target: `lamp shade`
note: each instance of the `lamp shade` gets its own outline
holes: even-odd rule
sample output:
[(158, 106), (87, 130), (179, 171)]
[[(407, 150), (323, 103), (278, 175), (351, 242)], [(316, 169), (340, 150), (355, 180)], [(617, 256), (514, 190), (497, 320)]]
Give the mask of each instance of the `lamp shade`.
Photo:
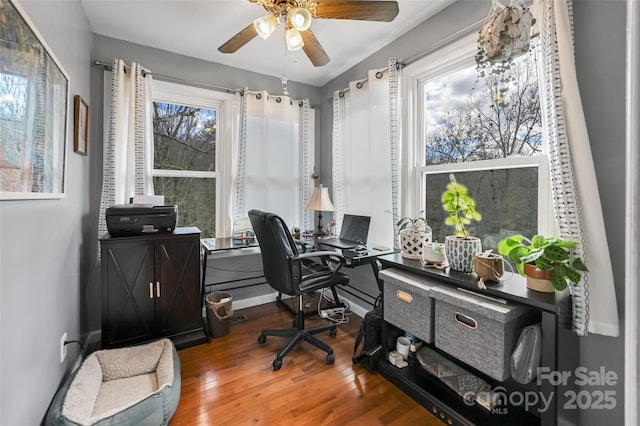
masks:
[(288, 13), (288, 19), (292, 26), (299, 31), (305, 31), (310, 27), (312, 18), (311, 14), (308, 9), (302, 8), (292, 8)]
[(261, 38), (266, 39), (271, 35), (278, 25), (278, 18), (270, 13), (266, 15), (256, 19), (253, 23), (257, 33)]
[(321, 211), (335, 211), (335, 207), (333, 205), (328, 192), (328, 188), (324, 187), (321, 184), (319, 187), (315, 187), (312, 193), (311, 197), (309, 201), (305, 207), (306, 210)]
[(286, 29), (285, 36), (288, 50), (294, 51), (299, 50), (304, 46), (304, 42), (300, 33), (297, 29), (293, 27)]

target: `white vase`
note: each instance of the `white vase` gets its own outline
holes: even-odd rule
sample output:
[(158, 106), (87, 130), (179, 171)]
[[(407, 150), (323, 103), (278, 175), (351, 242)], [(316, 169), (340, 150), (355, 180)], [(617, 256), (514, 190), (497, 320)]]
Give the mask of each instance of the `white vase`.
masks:
[(463, 272), (472, 272), (473, 270), (475, 253), (482, 253), (481, 239), (474, 237), (451, 236), (445, 236), (445, 254), (449, 265), (452, 270)]
[(441, 264), (445, 262), (445, 247), (444, 243), (427, 242), (423, 245), (423, 249), (422, 258), (425, 262), (433, 264)]
[(422, 232), (418, 233), (409, 231), (400, 231), (401, 243), (401, 255), (406, 258), (413, 259), (420, 259), (423, 251), (423, 245), (431, 241), (432, 232)]

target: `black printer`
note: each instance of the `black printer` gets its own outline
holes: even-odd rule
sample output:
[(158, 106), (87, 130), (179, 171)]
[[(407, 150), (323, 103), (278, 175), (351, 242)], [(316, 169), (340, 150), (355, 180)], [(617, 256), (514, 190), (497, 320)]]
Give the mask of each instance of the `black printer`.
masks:
[(173, 205), (162, 206), (158, 206), (150, 204), (123, 204), (110, 207), (106, 210), (105, 218), (108, 231), (111, 236), (121, 236), (140, 235), (148, 233), (161, 232), (171, 232), (175, 229), (177, 222), (177, 206)]

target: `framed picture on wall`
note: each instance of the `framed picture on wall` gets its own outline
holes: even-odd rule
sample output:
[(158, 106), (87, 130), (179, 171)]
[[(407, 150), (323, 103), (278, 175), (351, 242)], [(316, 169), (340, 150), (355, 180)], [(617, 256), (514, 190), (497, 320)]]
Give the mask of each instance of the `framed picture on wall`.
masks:
[(69, 76), (16, 0), (0, 1), (0, 58), (0, 145), (0, 200), (23, 199), (51, 199), (64, 197), (67, 137), (70, 98), (69, 93)]
[(83, 155), (87, 155), (88, 143), (88, 134), (89, 112), (88, 106), (82, 98), (78, 95), (76, 95), (74, 105), (75, 112), (74, 117), (74, 152)]

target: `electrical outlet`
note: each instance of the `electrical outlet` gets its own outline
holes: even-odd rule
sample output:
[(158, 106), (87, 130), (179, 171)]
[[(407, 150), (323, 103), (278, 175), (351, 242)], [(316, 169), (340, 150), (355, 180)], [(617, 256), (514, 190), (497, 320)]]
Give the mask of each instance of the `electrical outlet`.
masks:
[(60, 363), (63, 363), (66, 357), (67, 353), (66, 340), (67, 342), (67, 333), (65, 332), (62, 336), (60, 340), (60, 353), (59, 351), (60, 357)]

